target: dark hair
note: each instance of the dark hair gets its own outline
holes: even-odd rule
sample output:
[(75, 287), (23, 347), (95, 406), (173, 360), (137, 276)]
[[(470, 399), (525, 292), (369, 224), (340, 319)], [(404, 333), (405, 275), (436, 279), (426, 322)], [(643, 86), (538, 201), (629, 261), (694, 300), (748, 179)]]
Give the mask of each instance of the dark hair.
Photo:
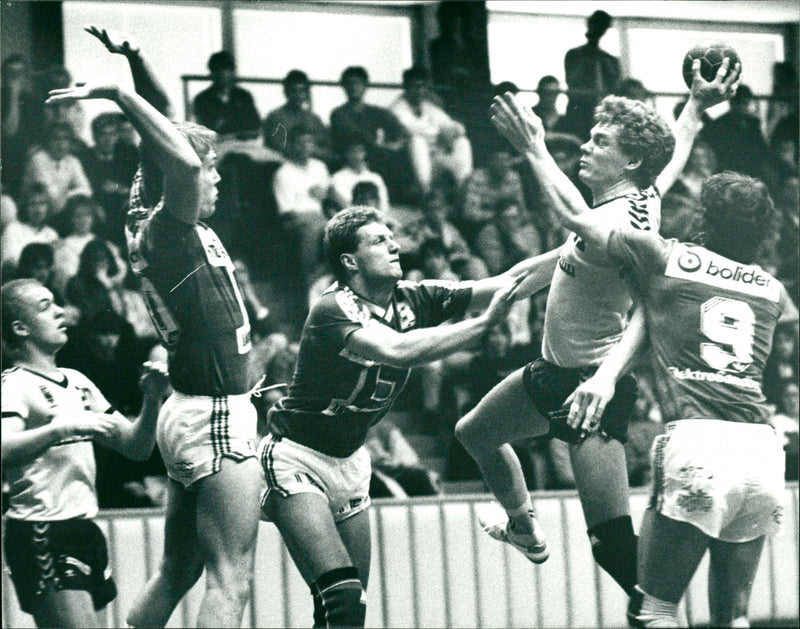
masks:
[(297, 69), (293, 69), (287, 73), (282, 82), (284, 90), (285, 92), (292, 86), (296, 84), (304, 84), (310, 87), (310, 82), (306, 73)]
[(675, 137), (667, 122), (656, 112), (644, 103), (619, 96), (606, 96), (595, 109), (594, 123), (620, 127), (617, 141), (622, 151), (632, 158), (641, 158), (641, 163), (631, 176), (636, 185), (643, 188), (653, 185), (656, 179), (670, 161), (675, 147)]
[(209, 57), (207, 65), (209, 71), (213, 73), (217, 71), (228, 70), (235, 70), (235, 60), (233, 56), (230, 52), (223, 50), (214, 53)]
[(419, 65), (415, 65), (403, 71), (402, 78), (403, 86), (414, 80), (428, 81), (430, 78), (430, 72), (423, 66)]
[(447, 250), (441, 238), (431, 237), (424, 240), (419, 247), (419, 258), (423, 260), (432, 256), (438, 255), (447, 257)]
[(94, 117), (91, 122), (91, 128), (92, 136), (95, 141), (100, 134), (100, 132), (104, 127), (113, 126), (117, 129), (119, 129), (119, 114), (116, 112), (104, 112)]
[(26, 223), (28, 219), (28, 208), (33, 198), (41, 196), (45, 196), (49, 208), (48, 215), (52, 213), (52, 204), (47, 187), (42, 183), (38, 181), (33, 181), (24, 187), (19, 208), (19, 220)]
[(587, 25), (605, 31), (611, 26), (613, 19), (608, 13), (602, 10), (597, 10), (590, 15), (587, 19)]
[(29, 243), (21, 251), (15, 270), (15, 278), (20, 279), (33, 278), (32, 270), (39, 262), (44, 261), (48, 266), (52, 266), (54, 262), (54, 250), (51, 244), (45, 243)]
[(370, 199), (379, 199), (380, 195), (378, 185), (371, 181), (360, 181), (354, 185), (351, 195), (353, 205), (367, 205), (363, 200), (364, 196), (369, 196)]
[(344, 82), (347, 78), (353, 78), (360, 79), (367, 83), (369, 82), (369, 77), (367, 71), (364, 67), (360, 66), (348, 66), (342, 73), (340, 78), (340, 82)]
[(558, 87), (560, 84), (559, 79), (552, 75), (544, 75), (539, 79), (537, 86), (537, 91), (542, 90), (545, 85), (550, 84), (556, 84)]
[(29, 288), (42, 286), (37, 280), (27, 279), (15, 279), (3, 284), (0, 290), (0, 297), (2, 316), (1, 323), (3, 350), (14, 352), (19, 349), (24, 341), (14, 332), (13, 324), (24, 315), (25, 294)]
[(705, 246), (714, 252), (739, 262), (749, 264), (754, 260), (763, 241), (772, 234), (776, 221), (776, 211), (768, 190), (765, 184), (759, 180), (739, 173), (725, 171), (708, 178), (703, 185), (701, 195), (703, 232), (702, 241)]
[(70, 139), (74, 138), (74, 132), (72, 126), (67, 122), (59, 120), (55, 120), (46, 125), (45, 132), (45, 138), (48, 143), (58, 132), (64, 132), (68, 135)]
[(519, 93), (520, 89), (514, 82), (510, 81), (503, 81), (493, 86), (493, 95), (498, 96), (510, 91), (513, 95)]
[(337, 212), (327, 223), (324, 235), (324, 251), (330, 267), (336, 279), (342, 282), (347, 282), (348, 274), (340, 259), (342, 254), (355, 252), (359, 243), (357, 232), (364, 225), (375, 223), (385, 224), (385, 219), (377, 209), (365, 206), (353, 206)]
[(95, 225), (103, 217), (103, 211), (100, 205), (92, 197), (82, 194), (77, 194), (68, 197), (63, 209), (60, 214), (59, 220), (65, 227), (68, 232), (71, 228), (70, 223), (79, 208), (87, 207), (91, 210)]
[(110, 248), (108, 244), (103, 240), (99, 238), (95, 238), (88, 242), (81, 253), (77, 275), (86, 279), (93, 278), (98, 265), (102, 262), (107, 262), (109, 269), (109, 274), (113, 276), (119, 272), (119, 268)]

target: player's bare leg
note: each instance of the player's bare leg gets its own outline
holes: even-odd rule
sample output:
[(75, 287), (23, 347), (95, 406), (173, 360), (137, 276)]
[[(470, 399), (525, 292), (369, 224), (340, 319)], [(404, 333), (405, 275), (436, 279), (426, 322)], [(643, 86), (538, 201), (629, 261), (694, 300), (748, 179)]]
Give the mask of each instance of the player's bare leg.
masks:
[(164, 553), (157, 573), (152, 577), (136, 600), (128, 614), (127, 624), (134, 627), (164, 627), (181, 599), (201, 576), (203, 569), (203, 562), (198, 550), (196, 519), (196, 493), (188, 491), (179, 482), (169, 479), (167, 489), (167, 500), (165, 530)]
[(369, 515), (366, 510), (337, 525), (333, 519), (327, 499), (318, 493), (303, 493), (282, 497), (271, 491), (267, 506), (267, 514), (279, 529), (294, 562), (304, 579), (311, 587), (314, 598), (314, 626), (363, 626), (366, 609), (364, 591), (368, 577), (370, 543)]
[(70, 628), (94, 628), (100, 626), (99, 619), (94, 609), (90, 592), (82, 590), (57, 590), (45, 594), (41, 597), (33, 614), (37, 627)]
[(240, 462), (224, 457), (218, 473), (200, 480), (197, 485), (197, 533), (201, 551), (206, 560), (206, 590), (199, 610), (197, 627), (239, 627), (246, 601), (250, 598), (257, 533), (260, 517), (260, 464), (256, 458), (249, 458)]
[(590, 538), (595, 559), (619, 584), (629, 595), (636, 584), (637, 539), (634, 534), (630, 515), (628, 478), (624, 446), (617, 439), (607, 439), (597, 434), (592, 434), (580, 444), (571, 444), (569, 450), (574, 476)]
[(710, 545), (710, 564), (708, 588), (711, 624), (720, 627), (749, 627), (747, 618), (751, 591), (766, 537), (762, 536), (748, 542), (738, 543), (728, 543), (712, 539)]

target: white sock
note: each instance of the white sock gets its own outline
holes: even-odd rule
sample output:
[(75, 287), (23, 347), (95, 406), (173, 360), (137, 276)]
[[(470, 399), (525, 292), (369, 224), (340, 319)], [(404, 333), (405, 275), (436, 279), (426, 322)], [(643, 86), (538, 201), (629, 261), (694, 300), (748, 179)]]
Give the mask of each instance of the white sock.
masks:
[(735, 628), (749, 628), (750, 626), (749, 620), (745, 617), (741, 617), (735, 618), (731, 621), (730, 627)]
[(678, 604), (662, 600), (654, 597), (646, 593), (641, 587), (637, 586), (644, 596), (640, 611), (637, 615), (637, 619), (642, 623), (644, 627), (663, 628), (681, 627), (677, 615), (678, 611)]

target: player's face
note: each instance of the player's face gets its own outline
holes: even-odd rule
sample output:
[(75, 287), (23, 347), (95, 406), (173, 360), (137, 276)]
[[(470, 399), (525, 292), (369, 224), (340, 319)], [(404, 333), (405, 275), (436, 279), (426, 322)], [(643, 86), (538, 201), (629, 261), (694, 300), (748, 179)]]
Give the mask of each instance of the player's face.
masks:
[(209, 217), (214, 213), (218, 194), (217, 189), (217, 184), (220, 180), (220, 176), (216, 168), (217, 157), (215, 152), (212, 149), (203, 159), (203, 166), (201, 170), (200, 185), (200, 218), (204, 219)]
[(357, 233), (359, 242), (358, 247), (354, 254), (358, 271), (366, 280), (373, 280), (383, 278), (389, 278), (396, 280), (402, 278), (402, 270), (399, 258), (400, 246), (395, 242), (392, 231), (385, 225), (381, 223), (370, 223), (359, 228)]
[(631, 158), (622, 151), (618, 143), (618, 137), (621, 129), (619, 125), (606, 125), (600, 124), (592, 127), (590, 139), (581, 146), (581, 157), (579, 163), (579, 178), (596, 194), (603, 191), (602, 190), (623, 180), (629, 171), (626, 167), (632, 163)]
[(50, 352), (55, 352), (67, 342), (67, 328), (63, 309), (55, 303), (51, 292), (43, 286), (34, 286), (26, 291), (24, 300), (23, 313), (19, 320), (28, 332), (28, 340), (34, 344)]

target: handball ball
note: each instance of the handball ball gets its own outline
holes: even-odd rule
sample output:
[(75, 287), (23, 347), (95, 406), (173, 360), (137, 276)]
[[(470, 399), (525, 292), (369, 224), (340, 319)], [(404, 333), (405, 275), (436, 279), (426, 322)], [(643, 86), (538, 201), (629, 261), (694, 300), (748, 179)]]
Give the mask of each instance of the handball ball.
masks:
[(736, 63), (740, 61), (739, 56), (733, 48), (723, 43), (713, 43), (711, 44), (699, 44), (695, 46), (687, 52), (684, 58), (682, 68), (683, 77), (687, 87), (691, 88), (691, 84), (693, 79), (692, 68), (693, 59), (701, 59), (701, 75), (706, 81), (713, 81), (719, 68), (726, 57), (730, 59), (729, 72), (734, 68)]

